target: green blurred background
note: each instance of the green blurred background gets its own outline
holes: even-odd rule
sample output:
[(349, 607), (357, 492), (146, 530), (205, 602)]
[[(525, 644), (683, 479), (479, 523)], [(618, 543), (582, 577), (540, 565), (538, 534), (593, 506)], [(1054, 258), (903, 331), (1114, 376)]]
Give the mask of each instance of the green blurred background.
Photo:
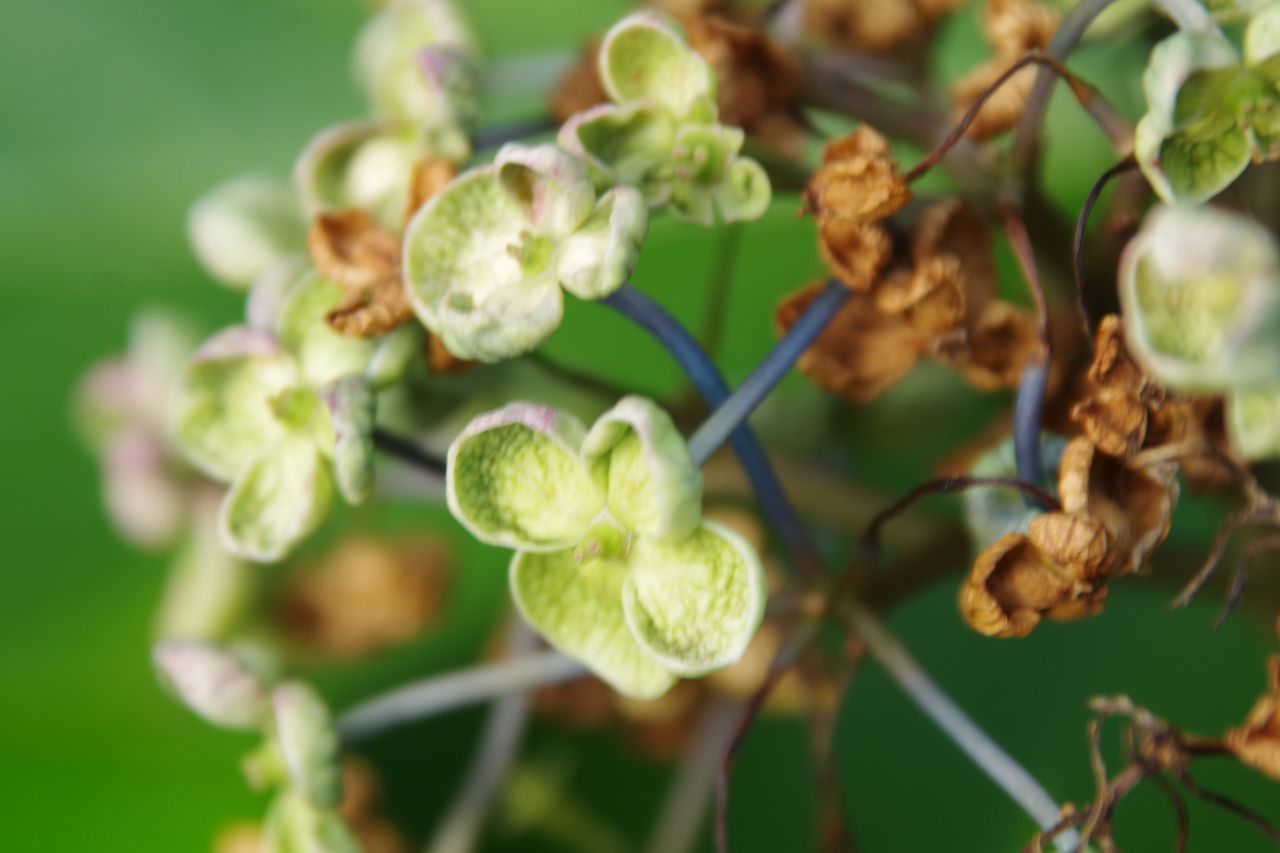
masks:
[[(0, 604), (0, 801), (5, 818), (0, 848), (17, 851), (203, 851), (223, 822), (260, 816), (264, 804), (246, 789), (236, 766), (249, 741), (205, 727), (157, 689), (148, 659), (153, 613), (167, 560), (134, 554), (112, 534), (99, 507), (96, 468), (68, 429), (68, 397), (74, 380), (92, 360), (122, 348), (131, 311), (154, 302), (184, 310), (209, 331), (239, 316), (240, 298), (207, 282), (187, 251), (182, 222), (189, 202), (214, 182), (252, 167), (284, 171), (313, 131), (362, 111), (348, 72), (348, 49), (365, 12), (355, 0), (221, 0), (211, 3), (146, 0), (6, 0), (0, 6), (0, 247), (4, 276), (3, 350), (7, 391), (3, 417), (4, 584)], [(892, 624), (944, 687), (1061, 799), (1084, 802), (1093, 796), (1084, 737), (1089, 696), (1120, 691), (1193, 731), (1217, 733), (1240, 719), (1263, 686), (1263, 657), (1276, 643), (1269, 621), (1241, 613), (1215, 634), (1207, 629), (1214, 601), (1170, 612), (1170, 586), (1134, 579), (1116, 585), (1104, 616), (1081, 623), (1045, 626), (1024, 642), (995, 642), (964, 628), (952, 600), (965, 555), (956, 555), (956, 574), (893, 614)], [(843, 704), (836, 746), (846, 809), (863, 850), (1017, 850), (1033, 833), (1032, 824), (926, 722), (873, 665), (867, 665)], [(405, 505), (387, 510), (376, 523), (442, 532), (458, 544), (458, 574), (451, 610), (428, 642), (325, 676), (323, 686), (339, 706), (400, 680), (467, 661), (502, 616), (505, 554), (468, 543), (439, 508)], [(854, 470), (888, 494), (904, 490), (979, 427), (989, 407), (928, 370), (875, 406), (836, 417)], [(804, 729), (794, 721), (766, 719), (750, 734), (734, 777), (730, 826), (736, 850), (811, 850), (815, 801)], [(644, 838), (672, 770), (606, 734), (580, 736), (539, 722), (524, 754), (564, 768), (567, 799), (638, 844)], [(722, 363), (739, 380), (773, 341), (772, 305), (783, 293), (821, 274), (808, 223), (794, 219), (794, 199), (783, 198), (765, 221), (749, 226), (735, 283)], [(427, 834), (460, 779), (483, 716), (476, 710), (447, 715), (373, 743), (366, 753), (390, 776), (392, 814), (415, 838)], [(614, 0), (469, 0), (465, 5), (490, 56), (565, 48), (608, 26), (624, 6)], [(601, 308), (575, 303), (549, 351), (654, 394), (673, 391), (679, 378), (664, 354)], [(716, 243), (705, 232), (665, 221), (657, 226), (635, 281), (696, 324)], [(1071, 211), (1109, 159), (1102, 141), (1059, 98), (1051, 118), (1049, 171), (1054, 199)], [(1118, 838), (1128, 850), (1169, 850), (1174, 836), (1171, 811), (1159, 794), (1143, 789), (1118, 812)], [(1085, 50), (1080, 65), (1132, 114), (1141, 62), (1131, 50)], [(1259, 832), (1202, 807), (1193, 808), (1192, 851), (1267, 850)], [(1208, 766), (1201, 781), (1280, 818), (1280, 789), (1243, 768)], [(1190, 561), (1203, 547), (1217, 509), (1201, 501), (1157, 557)], [(973, 18), (962, 15), (947, 29), (943, 68), (961, 71), (982, 55)], [(565, 849), (544, 833), (513, 835), (498, 828), (486, 838), (486, 849)], [(505, 102), (492, 115), (530, 115), (536, 104)], [(804, 402), (807, 390), (793, 378), (783, 393)]]

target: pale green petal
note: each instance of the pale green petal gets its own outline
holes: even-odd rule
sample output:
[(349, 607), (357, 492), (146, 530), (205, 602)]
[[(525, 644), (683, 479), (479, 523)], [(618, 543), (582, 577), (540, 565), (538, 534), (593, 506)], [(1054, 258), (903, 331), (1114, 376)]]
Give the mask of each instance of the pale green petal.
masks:
[(1177, 197), (1167, 177), (1161, 168), (1160, 159), (1161, 146), (1171, 131), (1167, 120), (1153, 112), (1149, 112), (1141, 118), (1135, 126), (1134, 141), (1134, 156), (1143, 174), (1159, 198), (1167, 203), (1177, 203)]
[(766, 172), (754, 159), (739, 157), (730, 163), (714, 191), (715, 200), (723, 219), (728, 222), (751, 221), (759, 218), (767, 211), (772, 198), (770, 181)]
[(1143, 76), (1143, 86), (1149, 112), (1158, 118), (1168, 127), (1173, 127), (1173, 120), (1179, 94), (1184, 82), (1197, 70), (1232, 67), (1240, 61), (1234, 47), (1219, 33), (1179, 31), (1162, 41), (1153, 49)]
[(1251, 17), (1244, 34), (1244, 55), (1246, 63), (1250, 65), (1259, 65), (1280, 52), (1280, 3), (1272, 2), (1265, 6)]
[(499, 183), (520, 208), (533, 233), (556, 240), (565, 237), (579, 227), (590, 214), (595, 204), (595, 193), (585, 163), (554, 145), (528, 146), (510, 142), (500, 149), (495, 159)]
[(1175, 201), (1198, 203), (1206, 201), (1230, 185), (1250, 165), (1252, 146), (1247, 130), (1238, 124), (1209, 137), (1183, 132), (1177, 132), (1165, 138), (1159, 147), (1159, 167), (1166, 177)]
[(196, 466), (212, 478), (226, 483), (233, 479), (261, 452), (261, 448), (282, 436), (286, 428), (275, 416), (270, 400), (301, 380), (294, 362), (269, 333), (245, 327), (232, 327), (217, 334), (202, 346), (190, 360), (175, 391), (172, 406), (173, 434), (184, 455)]
[(1227, 425), (1232, 447), (1249, 460), (1260, 460), (1280, 456), (1280, 390), (1270, 389), (1261, 391), (1237, 393), (1229, 396), (1227, 410)]
[(474, 419), (450, 446), (447, 461), (446, 487), (449, 510), (478, 540), (490, 544), (526, 550), (556, 550), (579, 543), (605, 502), (578, 453), (586, 429), (575, 419), (552, 408), (526, 403), (514, 403)]
[(583, 158), (603, 176), (605, 184), (620, 184), (637, 187), (644, 193), (647, 202), (652, 208), (666, 201), (667, 185), (658, 179), (658, 174), (670, 158), (675, 139), (675, 127), (670, 117), (661, 111), (641, 102), (622, 106), (608, 104), (597, 106), (576, 115), (562, 126), (558, 142), (565, 149)]
[(632, 13), (614, 25), (607, 33), (599, 53), (599, 78), (606, 92), (614, 102), (646, 101), (660, 106), (679, 119), (690, 117), (706, 119), (714, 116), (715, 77), (708, 63), (688, 45), (678, 24), (667, 16), (651, 11)]
[(333, 810), (316, 808), (295, 792), (282, 791), (273, 802), (263, 826), (263, 850), (269, 853), (360, 853), (361, 848), (339, 813)]
[(202, 494), (193, 515), (190, 537), (175, 558), (169, 570), (156, 621), (156, 635), (161, 639), (200, 639), (214, 641), (226, 638), (235, 627), (252, 601), (257, 577), (257, 569), (233, 556), (222, 547), (217, 528), (217, 505), (212, 495)]
[(1152, 376), (1171, 389), (1193, 393), (1216, 393), (1230, 390), (1266, 388), (1280, 383), (1280, 256), (1271, 233), (1249, 218), (1208, 207), (1176, 207), (1154, 209), (1121, 257), (1118, 280), (1127, 345)]
[(362, 503), (371, 492), (374, 474), (374, 449), (372, 441), (376, 400), (371, 385), (363, 377), (349, 376), (322, 387), (318, 393), (331, 417), (333, 445), (331, 451), (336, 482), (339, 490), (347, 501), (354, 504)]
[(554, 647), (585, 664), (594, 673), (620, 693), (642, 699), (658, 697), (671, 688), (677, 680), (653, 659), (636, 641), (627, 626), (622, 607), (620, 591), (626, 569), (623, 563), (595, 560), (582, 566), (574, 560), (572, 552), (568, 550), (551, 553), (517, 553), (511, 564), (510, 579), (513, 600), (525, 620)]
[(549, 268), (555, 247), (538, 239), (530, 241), (520, 206), (498, 183), (495, 167), (484, 167), (467, 172), (426, 203), (406, 230), (404, 266), (410, 299), (418, 318), (458, 357), (494, 362), (531, 351), (550, 336), (559, 325), (563, 310), (562, 293)]
[(304, 246), (306, 227), (296, 195), (287, 181), (256, 175), (249, 175), (233, 179), (216, 187), (198, 200), (189, 213), (187, 223), (188, 237), (199, 262), (212, 277), (225, 284), (245, 289), (276, 260)]
[(582, 452), (598, 485), (605, 492), (610, 513), (626, 530), (648, 537), (684, 539), (697, 528), (701, 520), (702, 475), (690, 458), (685, 441), (667, 413), (648, 398), (629, 395), (598, 419), (583, 442)]
[(330, 712), (322, 699), (312, 688), (300, 682), (287, 682), (276, 687), (271, 694), (276, 734), (292, 788), (314, 806), (321, 808), (335, 808), (341, 800), (342, 788), (339, 765), (339, 740)]
[(661, 543), (641, 538), (633, 542), (622, 598), (627, 625), (637, 641), (665, 668), (680, 676), (698, 676), (734, 663), (741, 657), (762, 619), (767, 591), (761, 562), (751, 545), (729, 528), (706, 521), (691, 537), (676, 543)]
[[(357, 78), (379, 117), (402, 125), (436, 124), (472, 119), (476, 110), (475, 95), (477, 71), (473, 58), (474, 40), (458, 11), (449, 0), (397, 0), (369, 20), (358, 37), (355, 53), (355, 69)], [(442, 68), (424, 67), (422, 53), (430, 49), (434, 58), (450, 57), (452, 61)]]
[(266, 684), (256, 673), (230, 652), (215, 645), (195, 640), (168, 640), (154, 647), (152, 655), (153, 662), (162, 678), (184, 703), (202, 718), (217, 726), (234, 729), (256, 729), (266, 721), (270, 709)]
[(328, 466), (312, 439), (306, 436), (294, 435), (263, 448), (260, 454), (236, 480), (224, 500), (219, 520), (220, 533), (225, 548), (240, 557), (257, 562), (274, 562), (285, 556), (291, 548), (317, 528), (327, 515), (332, 501), (333, 484)]
[(291, 285), (283, 295), (277, 319), (276, 332), (281, 343), (297, 360), (306, 383), (314, 387), (343, 377), (364, 373), (372, 360), (377, 344), (372, 340), (344, 336), (334, 331), (325, 319), (343, 294), (341, 287), (325, 279), (313, 270), (308, 270)]
[(648, 209), (640, 192), (632, 187), (614, 187), (602, 196), (591, 215), (575, 233), (562, 242), (557, 259), (557, 275), (565, 288), (579, 298), (591, 300), (600, 299), (615, 291), (628, 280), (637, 265), (648, 226)]
[(416, 161), (430, 154), (421, 135), (413, 130), (394, 132), (379, 124), (366, 122), (339, 125), (320, 132), (307, 146), (295, 165), (294, 178), (308, 215), (357, 207), (364, 209), (384, 226), (395, 228), (400, 226), (407, 205), (409, 180)]

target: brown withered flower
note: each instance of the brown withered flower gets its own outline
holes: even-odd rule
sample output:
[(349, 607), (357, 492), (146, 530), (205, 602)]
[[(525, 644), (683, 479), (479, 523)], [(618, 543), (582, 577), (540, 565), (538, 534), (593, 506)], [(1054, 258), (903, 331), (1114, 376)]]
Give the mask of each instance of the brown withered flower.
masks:
[[(1058, 26), (1060, 16), (1056, 10), (1035, 0), (988, 0), (983, 9), (982, 24), (984, 36), (992, 51), (992, 58), (955, 82), (950, 91), (954, 105), (954, 119), (958, 120), (1015, 62), (1031, 50), (1044, 49)], [(1018, 71), (988, 98), (968, 130), (968, 135), (977, 140), (985, 140), (1014, 126), (1020, 118), (1034, 84), (1037, 68), (1029, 66)]]
[(1242, 724), (1228, 731), (1224, 739), (1227, 746), (1240, 760), (1272, 778), (1280, 780), (1280, 655), (1275, 655), (1268, 662), (1269, 683), (1267, 693), (1258, 699)]
[(804, 194), (804, 212), (814, 214), (820, 223), (829, 220), (847, 220), (867, 224), (879, 222), (901, 209), (912, 197), (911, 191), (891, 153), (887, 140), (873, 128), (864, 124), (845, 137), (830, 141), (824, 147), (821, 165), (812, 176)]
[(1050, 512), (1033, 518), (1026, 534), (1006, 533), (980, 553), (959, 593), (960, 610), (967, 623), (977, 631), (990, 637), (1025, 637), (1046, 616), (1060, 620), (1077, 619), (1098, 611), (1107, 591), (1097, 582), (1110, 552), (1107, 530), (1098, 520), (1080, 513)]
[(314, 266), (321, 275), (344, 288), (345, 294), (325, 318), (331, 327), (343, 335), (355, 337), (376, 337), (387, 333), (413, 318), (413, 312), (402, 282), (400, 267), (400, 241), (396, 236), (376, 223), (368, 213), (358, 208), (337, 213), (322, 213), (316, 217), (308, 234), (308, 245)]
[(356, 535), (341, 542), (315, 566), (293, 575), (284, 588), (278, 607), (283, 629), (289, 638), (307, 650), (326, 657), (352, 659), (407, 642), (427, 628), (439, 613), (448, 590), (449, 557), (441, 544), (432, 540), (414, 538), (390, 542)]
[(990, 391), (1015, 388), (1018, 384), (1025, 366), (1030, 359), (1038, 354), (1043, 345), (1037, 320), (1031, 312), (1007, 302), (997, 300), (987, 303), (972, 321), (962, 347), (947, 347), (938, 353), (942, 361), (961, 373), (969, 383), (979, 390)]
[(808, 0), (804, 5), (803, 23), (806, 30), (833, 48), (865, 53), (886, 54), (923, 41), (931, 34), (934, 24), (944, 15), (963, 5), (963, 0), (880, 0), (874, 3), (863, 0)]

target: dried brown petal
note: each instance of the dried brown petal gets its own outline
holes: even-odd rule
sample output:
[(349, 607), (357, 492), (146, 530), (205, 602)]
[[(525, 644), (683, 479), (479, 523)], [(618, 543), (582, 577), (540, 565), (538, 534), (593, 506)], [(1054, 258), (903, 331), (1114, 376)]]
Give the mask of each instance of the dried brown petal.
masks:
[(343, 335), (362, 338), (377, 337), (387, 333), (412, 319), (413, 311), (400, 277), (384, 279), (365, 289), (346, 293), (339, 302), (326, 316), (326, 320), (333, 329)]
[(1226, 429), (1224, 402), (1222, 398), (1195, 398), (1182, 401), (1175, 411), (1184, 419), (1181, 442), (1189, 448), (1206, 448), (1187, 453), (1178, 459), (1191, 492), (1198, 493), (1217, 491), (1234, 484), (1244, 463), (1231, 445)]
[(409, 641), (430, 625), (440, 611), (447, 589), (448, 557), (441, 544), (428, 540), (413, 539), (392, 544), (376, 539), (352, 536), (339, 544), (317, 566), (293, 575), (284, 589), (279, 609), (285, 633), (294, 641), (316, 654), (350, 660)]
[(1125, 388), (1105, 388), (1094, 393), (1073, 407), (1071, 411), (1071, 419), (1080, 426), (1086, 438), (1107, 455), (1128, 458), (1143, 447), (1147, 430), (1148, 408), (1140, 396)]
[(1029, 523), (1028, 539), (1050, 561), (1066, 568), (1074, 579), (1087, 583), (1094, 581), (1108, 561), (1110, 550), (1109, 536), (1104, 525), (1093, 517), (1082, 513), (1050, 512), (1038, 516)]
[(963, 276), (963, 286), (970, 324), (976, 322), (987, 305), (995, 299), (998, 289), (998, 281), (989, 226), (973, 207), (961, 199), (951, 199), (930, 205), (922, 212), (913, 229), (912, 240), (912, 255), (916, 265), (936, 257), (955, 257)]
[[(918, 331), (902, 318), (879, 312), (869, 294), (854, 293), (815, 342), (798, 361), (799, 367), (817, 386), (855, 402), (864, 402), (874, 398), (901, 379), (915, 363), (927, 341)], [(776, 324), (781, 334), (790, 328), (821, 289), (819, 284), (793, 294), (780, 304), (776, 313)]]
[(1095, 333), (1094, 356), (1087, 375), (1090, 380), (1101, 387), (1124, 387), (1136, 392), (1143, 392), (1150, 382), (1141, 368), (1129, 353), (1125, 340), (1122, 321), (1117, 315), (1111, 314), (1102, 318)]
[(863, 124), (845, 138), (827, 143), (824, 149), (822, 164), (812, 177), (804, 195), (804, 210), (817, 216), (822, 223), (830, 219), (844, 219), (859, 223), (875, 223), (891, 215), (903, 207), (911, 198), (911, 191), (891, 156), (887, 141), (871, 127)]
[(807, 0), (804, 5), (804, 26), (806, 31), (821, 38), (833, 47), (861, 52), (886, 53), (899, 49), (928, 36), (935, 21), (944, 14), (962, 5), (963, 0), (879, 0), (875, 3), (864, 0)]
[(458, 167), (451, 161), (440, 158), (425, 158), (416, 162), (410, 177), (404, 219), (406, 226), (423, 204), (446, 186), (458, 173)]
[[(976, 141), (984, 141), (1015, 126), (1021, 118), (1036, 78), (1036, 67), (1026, 67), (1016, 72), (988, 97), (965, 134)], [(950, 92), (953, 102), (952, 121), (958, 123), (970, 108), (1019, 58), (1015, 56), (1008, 58), (997, 58), (970, 71), (951, 85)]]
[(1274, 656), (1268, 661), (1269, 679), (1268, 693), (1259, 698), (1241, 725), (1228, 731), (1224, 739), (1227, 746), (1240, 760), (1273, 778), (1280, 780), (1280, 656)]
[(963, 326), (966, 305), (963, 287), (963, 277), (957, 260), (953, 257), (930, 258), (917, 266), (914, 271), (898, 270), (882, 279), (876, 286), (873, 292), (877, 308), (887, 314), (899, 314), (923, 335), (933, 338), (951, 333)]
[(1031, 312), (1003, 301), (993, 301), (986, 306), (970, 331), (967, 349), (961, 354), (939, 353), (944, 360), (961, 371), (967, 380), (976, 388), (987, 391), (1013, 388), (1018, 385), (1024, 368), (1029, 360), (1040, 352), (1042, 346), (1037, 320)]
[(828, 219), (819, 224), (819, 250), (824, 261), (833, 274), (848, 287), (860, 291), (866, 291), (872, 287), (892, 256), (892, 241), (888, 233), (878, 225), (864, 224), (845, 219)]
[(372, 287), (390, 277), (399, 277), (400, 243), (396, 236), (376, 223), (368, 213), (358, 208), (336, 213), (322, 213), (315, 218), (308, 234), (308, 247), (316, 270), (325, 278), (349, 290), (359, 290)]
[(533, 708), (536, 712), (578, 729), (592, 729), (602, 727), (613, 718), (613, 690), (597, 678), (581, 678), (559, 684), (542, 687), (532, 693)]
[(965, 583), (961, 588), (959, 602), (962, 615), (973, 629), (987, 636), (1022, 637), (1030, 633), (1049, 609), (1072, 598), (1077, 584), (1062, 570), (1048, 561), (1023, 534), (1009, 533), (994, 542), (979, 554)]
[(476, 366), (477, 362), (459, 358), (449, 351), (442, 341), (434, 335), (429, 335), (425, 352), (426, 363), (430, 372), (434, 374), (459, 374), (468, 372)]
[(552, 89), (549, 101), (549, 109), (552, 117), (561, 124), (578, 113), (605, 102), (608, 98), (598, 76), (598, 55), (602, 40), (597, 38), (585, 45), (579, 60), (564, 73)]
[(732, 23), (721, 18), (703, 16), (684, 19), (690, 45), (704, 57), (714, 70), (717, 81), (717, 102), (720, 119), (723, 123), (751, 130), (767, 116), (787, 109), (795, 100), (803, 81), (803, 72), (799, 61), (779, 45), (761, 28)]
[(983, 9), (982, 18), (983, 32), (994, 53), (999, 56), (1016, 58), (1034, 49), (1046, 49), (1060, 22), (1060, 15), (1057, 10), (1034, 0), (988, 0)]

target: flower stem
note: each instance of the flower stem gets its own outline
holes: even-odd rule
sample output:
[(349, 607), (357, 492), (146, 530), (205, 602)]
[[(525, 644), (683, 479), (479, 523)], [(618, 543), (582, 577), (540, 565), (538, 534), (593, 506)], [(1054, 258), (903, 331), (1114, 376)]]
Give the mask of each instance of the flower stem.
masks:
[(689, 452), (695, 464), (701, 466), (762, 401), (826, 327), (850, 296), (850, 290), (838, 281), (832, 280), (799, 318), (790, 330), (741, 385), (718, 407), (689, 440)]
[[(647, 331), (666, 348), (680, 365), (706, 404), (714, 409), (729, 397), (728, 386), (712, 361), (693, 336), (669, 313), (653, 299), (630, 285), (625, 286), (603, 300), (604, 304), (624, 315)], [(762, 447), (748, 425), (740, 424), (730, 433), (728, 441), (739, 459), (766, 516), (783, 541), (789, 555), (799, 571), (812, 577), (821, 575), (820, 558), (805, 529), (789, 503)]]
[(446, 468), (445, 461), (428, 453), (412, 441), (379, 428), (374, 428), (371, 437), (374, 447), (386, 454), (409, 464), (428, 473), (444, 476)]
[(349, 742), (362, 740), (407, 722), (531, 688), (575, 679), (587, 673), (583, 665), (557, 652), (548, 651), (526, 654), (497, 663), (473, 667), (433, 677), (401, 687), (366, 701), (343, 714), (339, 721), (339, 730), (343, 740)]

